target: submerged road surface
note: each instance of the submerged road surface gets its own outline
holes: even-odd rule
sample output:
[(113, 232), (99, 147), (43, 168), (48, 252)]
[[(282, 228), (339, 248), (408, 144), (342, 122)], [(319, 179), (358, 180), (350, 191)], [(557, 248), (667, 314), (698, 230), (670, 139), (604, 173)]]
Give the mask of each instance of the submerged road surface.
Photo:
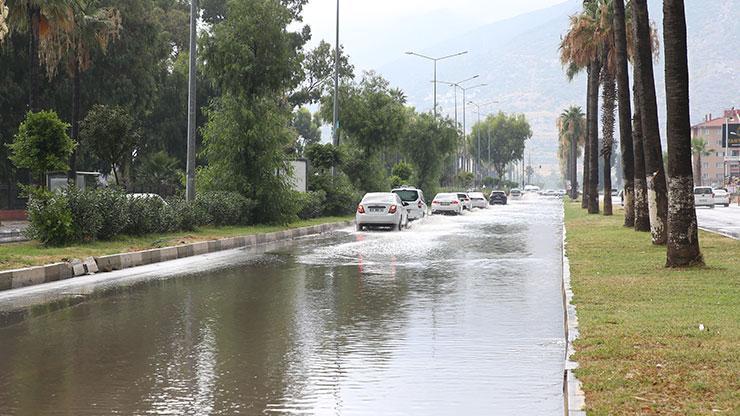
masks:
[(562, 379), (564, 355), (561, 273), (562, 206), (559, 200), (534, 199), (451, 217), (432, 216), (402, 232), (354, 232), (351, 228), (323, 237), (270, 247), (264, 254), (232, 250), (226, 267), (203, 271), (203, 257), (190, 259), (198, 273), (159, 280), (0, 329), (0, 414), (5, 415), (232, 415), (295, 414), (318, 415), (563, 415)]

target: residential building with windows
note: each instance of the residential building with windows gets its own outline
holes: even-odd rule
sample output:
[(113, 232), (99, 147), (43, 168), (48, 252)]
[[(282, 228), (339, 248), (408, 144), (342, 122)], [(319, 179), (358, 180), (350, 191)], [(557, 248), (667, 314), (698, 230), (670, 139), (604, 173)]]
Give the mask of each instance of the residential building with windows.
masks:
[[(733, 136), (730, 140), (730, 147), (725, 147), (724, 136), (725, 132), (724, 128), (727, 123), (731, 126), (740, 124), (740, 109), (725, 110), (721, 117), (713, 118), (711, 114), (707, 115), (703, 122), (692, 127), (692, 138), (702, 138), (707, 141), (707, 148), (709, 155), (701, 155), (701, 178), (695, 178), (696, 185), (719, 187), (740, 179), (740, 148), (737, 144), (736, 134), (731, 127), (730, 130)], [(698, 155), (693, 155), (695, 162)]]

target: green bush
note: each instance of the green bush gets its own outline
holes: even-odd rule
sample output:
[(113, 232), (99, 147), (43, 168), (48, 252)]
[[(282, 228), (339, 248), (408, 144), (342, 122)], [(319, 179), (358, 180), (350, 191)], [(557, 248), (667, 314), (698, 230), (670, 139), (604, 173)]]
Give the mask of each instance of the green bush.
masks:
[(322, 190), (317, 191), (310, 191), (306, 193), (297, 193), (296, 196), (299, 208), (298, 215), (299, 219), (307, 219), (320, 217), (323, 212), (326, 199), (326, 192)]
[(127, 226), (124, 230), (125, 233), (131, 235), (141, 235), (150, 233), (161, 232), (163, 225), (162, 215), (167, 212), (162, 208), (167, 204), (160, 198), (153, 195), (148, 197), (141, 197), (129, 198), (128, 204), (129, 220)]
[(309, 180), (310, 189), (313, 191), (325, 191), (326, 198), (322, 215), (326, 215), (337, 216), (350, 214), (354, 212), (358, 203), (362, 196), (351, 183), (347, 176), (343, 174), (338, 174), (333, 177), (329, 174), (311, 176)]
[(74, 186), (69, 186), (63, 193), (62, 197), (65, 198), (72, 215), (72, 221), (74, 232), (74, 241), (87, 242), (95, 240), (101, 230), (103, 223), (103, 217), (98, 195), (95, 190), (87, 189), (79, 189)]
[(232, 225), (247, 224), (251, 223), (252, 213), (255, 203), (251, 200), (236, 192), (216, 191), (197, 194), (196, 200), (196, 209), (200, 210), (205, 223), (216, 225)]
[(389, 179), (392, 188), (396, 188), (400, 186), (406, 184), (404, 183), (405, 181), (400, 177), (395, 175), (391, 175)]
[(200, 225), (207, 223), (206, 215), (198, 204), (188, 202), (182, 199), (172, 199), (168, 201), (171, 216), (174, 220), (174, 228), (178, 230), (189, 231), (193, 231)]
[(103, 188), (96, 190), (96, 195), (98, 200), (98, 204), (102, 218), (102, 222), (97, 237), (98, 239), (107, 240), (111, 239), (121, 233), (128, 226), (130, 214), (129, 205), (129, 200), (124, 191), (117, 188), (109, 187), (111, 188)]
[(29, 189), (29, 199), (27, 207), (28, 218), (30, 223), (26, 230), (26, 234), (29, 238), (38, 240), (43, 244), (49, 246), (54, 246), (63, 245), (73, 240), (75, 233), (73, 222), (72, 212), (64, 195), (56, 194), (49, 192), (39, 188)]

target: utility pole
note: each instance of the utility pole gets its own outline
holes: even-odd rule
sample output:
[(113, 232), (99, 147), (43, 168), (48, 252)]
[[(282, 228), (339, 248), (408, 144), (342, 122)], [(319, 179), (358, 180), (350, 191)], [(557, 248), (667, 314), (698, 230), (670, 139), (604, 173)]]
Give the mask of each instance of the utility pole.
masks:
[[(339, 135), (338, 130), (339, 126), (338, 113), (339, 115), (338, 102), (339, 74), (339, 0), (336, 1), (336, 27), (335, 50), (334, 75), (333, 113), (332, 136), (332, 143), (335, 147), (339, 145)], [(332, 176), (336, 176), (336, 167), (332, 165), (331, 172)]]
[(190, 11), (190, 28), (189, 51), (188, 110), (186, 174), (186, 201), (195, 201), (195, 185), (196, 143), (196, 55), (197, 41), (196, 43), (198, 9), (197, 0), (191, 0)]

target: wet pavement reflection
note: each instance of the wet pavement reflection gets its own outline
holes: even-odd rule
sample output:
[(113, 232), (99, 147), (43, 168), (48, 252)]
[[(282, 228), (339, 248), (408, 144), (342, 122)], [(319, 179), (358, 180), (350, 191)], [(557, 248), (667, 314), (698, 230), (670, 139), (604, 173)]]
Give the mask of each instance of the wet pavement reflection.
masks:
[(140, 288), (34, 318), (0, 330), (0, 415), (97, 415), (104, 414), (209, 415), (480, 415), (563, 414), (562, 379), (564, 353), (560, 269), (562, 209), (559, 201), (533, 198), (453, 217), (431, 216), (401, 232), (358, 232), (348, 229), (325, 236), (276, 246), (257, 256), (234, 250), (232, 267), (207, 273), (155, 281)]

